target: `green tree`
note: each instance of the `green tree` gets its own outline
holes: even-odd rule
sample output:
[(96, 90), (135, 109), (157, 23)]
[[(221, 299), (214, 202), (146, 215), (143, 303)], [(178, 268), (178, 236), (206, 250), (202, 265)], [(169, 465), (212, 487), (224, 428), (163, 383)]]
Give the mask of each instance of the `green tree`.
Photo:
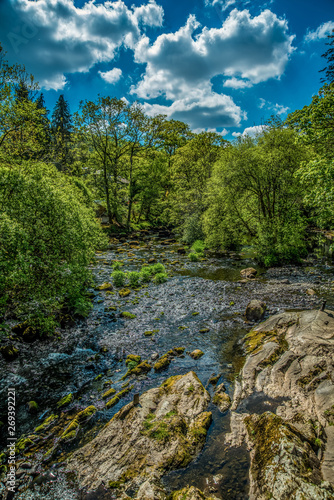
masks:
[(323, 83), (333, 83), (334, 81), (334, 30), (332, 30), (332, 34), (328, 35), (328, 40), (325, 44), (329, 47), (327, 51), (323, 54), (322, 55), (327, 61), (327, 66), (320, 71), (325, 73), (325, 77), (321, 79), (322, 84)]
[(304, 236), (305, 222), (302, 216), (302, 200), (299, 184), (295, 174), (306, 157), (305, 148), (297, 142), (297, 135), (294, 131), (279, 127), (269, 127), (255, 139), (241, 137), (236, 145), (227, 147), (215, 167), (208, 191), (208, 208), (204, 217), (204, 227), (209, 243), (226, 247), (244, 243), (250, 241), (255, 243), (259, 259), (267, 265), (277, 264), (286, 261), (296, 260), (303, 254), (305, 246)]
[(55, 163), (58, 169), (64, 171), (68, 170), (72, 159), (71, 156), (71, 137), (73, 125), (72, 124), (72, 117), (70, 112), (69, 105), (62, 93), (56, 102), (51, 119), (51, 128), (55, 159)]

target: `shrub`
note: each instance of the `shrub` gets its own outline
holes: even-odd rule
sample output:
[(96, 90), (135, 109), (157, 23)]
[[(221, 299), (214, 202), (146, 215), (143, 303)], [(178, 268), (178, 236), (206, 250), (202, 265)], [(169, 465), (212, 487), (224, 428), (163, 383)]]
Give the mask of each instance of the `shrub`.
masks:
[(203, 254), (205, 248), (205, 244), (203, 240), (196, 240), (193, 244), (191, 248), (192, 251), (199, 254)]
[(193, 262), (198, 262), (199, 260), (199, 255), (195, 253), (192, 252), (188, 254), (188, 258)]
[(128, 274), (129, 281), (129, 285), (134, 288), (139, 286), (139, 282), (141, 277), (141, 274), (138, 272), (133, 271)]
[(112, 265), (114, 271), (118, 271), (120, 270), (122, 266), (120, 262), (116, 261), (114, 261)]
[(154, 283), (159, 284), (166, 282), (168, 278), (168, 275), (165, 273), (157, 273), (154, 277), (153, 279)]
[(152, 273), (150, 267), (143, 267), (140, 272), (141, 281), (144, 283), (147, 283), (151, 281), (151, 277)]
[(158, 263), (151, 266), (151, 271), (153, 275), (155, 275), (159, 273), (165, 273), (166, 271), (164, 265), (160, 263)]
[(120, 287), (124, 286), (126, 278), (126, 274), (124, 272), (120, 271), (114, 271), (112, 274), (112, 278), (113, 282), (116, 287)]

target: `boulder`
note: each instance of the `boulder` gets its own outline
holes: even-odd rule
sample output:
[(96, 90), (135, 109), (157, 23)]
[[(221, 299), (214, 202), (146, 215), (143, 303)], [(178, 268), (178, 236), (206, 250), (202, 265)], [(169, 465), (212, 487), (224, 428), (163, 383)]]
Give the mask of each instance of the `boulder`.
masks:
[(219, 410), (223, 412), (227, 411), (231, 405), (231, 400), (229, 396), (226, 392), (225, 384), (221, 383), (216, 389), (213, 399), (213, 403), (218, 406)]
[(256, 300), (251, 300), (247, 306), (245, 313), (246, 319), (249, 321), (260, 321), (264, 316), (266, 309), (266, 304), (263, 302), (259, 300), (255, 299)]
[(333, 378), (334, 366), (333, 358), (334, 346), (334, 315), (331, 311), (307, 310), (276, 314), (247, 334), (245, 344), (248, 354), (246, 361), (240, 375), (240, 382), (236, 382), (232, 406), (234, 410), (241, 406), (257, 394), (269, 401), (277, 400), (276, 414), (269, 412), (258, 414), (239, 414), (231, 427), (236, 429), (228, 439), (230, 443), (239, 445), (236, 434), (245, 438), (251, 451), (250, 488), (250, 500), (264, 500), (268, 498), (283, 500), (287, 498), (328, 500), (334, 498), (334, 382)]
[(4, 359), (9, 362), (14, 360), (18, 357), (19, 353), (19, 351), (15, 346), (10, 344), (11, 345), (2, 346), (0, 349), (0, 351)]
[(244, 278), (253, 279), (257, 275), (257, 271), (255, 268), (249, 267), (251, 268), (247, 268), (240, 271), (241, 276)]
[(178, 248), (177, 251), (177, 253), (181, 255), (185, 255), (186, 254), (186, 250), (183, 248)]
[[(167, 471), (186, 466), (194, 458), (204, 445), (207, 431), (211, 421), (211, 413), (206, 411), (211, 398), (194, 372), (190, 372), (185, 375), (174, 376), (166, 380), (160, 387), (151, 389), (141, 395), (137, 406), (131, 403), (123, 407), (100, 432), (92, 441), (74, 453), (68, 461), (68, 468), (77, 472), (78, 480), (82, 487), (94, 490), (103, 484), (111, 489), (117, 494), (117, 498), (122, 498), (129, 489), (136, 491), (135, 499), (164, 498), (159, 478)], [(145, 497), (145, 491), (150, 491), (150, 496)]]
[(189, 354), (190, 356), (191, 357), (196, 360), (202, 357), (205, 354), (199, 349), (197, 349), (193, 351)]

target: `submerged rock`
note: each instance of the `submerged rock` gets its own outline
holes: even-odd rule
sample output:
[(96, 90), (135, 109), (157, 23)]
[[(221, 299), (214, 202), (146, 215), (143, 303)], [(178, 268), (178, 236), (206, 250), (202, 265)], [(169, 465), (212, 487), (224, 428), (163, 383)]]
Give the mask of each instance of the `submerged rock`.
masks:
[(7, 345), (0, 348), (0, 351), (4, 359), (9, 362), (14, 360), (18, 357), (19, 353), (19, 351), (15, 346), (11, 345)]
[(260, 321), (264, 316), (266, 309), (266, 305), (263, 301), (257, 300), (251, 300), (247, 306), (245, 313), (246, 319), (249, 321)]
[[(211, 412), (205, 411), (211, 398), (194, 372), (190, 372), (186, 375), (170, 377), (160, 387), (149, 390), (140, 396), (138, 407), (131, 403), (123, 407), (91, 442), (75, 452), (68, 462), (68, 468), (77, 471), (79, 484), (87, 489), (95, 489), (102, 485), (118, 491), (118, 498), (127, 498), (125, 492), (130, 489), (136, 492), (136, 499), (151, 498), (145, 495), (144, 491), (162, 489), (159, 479), (166, 471), (186, 466), (196, 455), (204, 444), (208, 427), (211, 421)], [(162, 496), (155, 496), (152, 492), (153, 498), (165, 498)]]
[(196, 349), (189, 354), (190, 356), (191, 357), (196, 360), (202, 357), (204, 354), (200, 349)]
[(214, 395), (213, 399), (213, 403), (218, 406), (219, 410), (223, 412), (227, 411), (231, 405), (231, 400), (229, 396), (226, 392), (225, 384), (221, 383), (217, 388)]

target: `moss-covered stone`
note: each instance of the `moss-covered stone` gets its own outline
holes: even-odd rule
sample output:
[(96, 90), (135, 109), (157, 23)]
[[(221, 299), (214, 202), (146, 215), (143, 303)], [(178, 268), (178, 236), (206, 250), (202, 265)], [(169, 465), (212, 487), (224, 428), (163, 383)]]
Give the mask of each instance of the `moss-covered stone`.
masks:
[(193, 351), (189, 354), (193, 359), (198, 360), (200, 358), (204, 355), (203, 351), (199, 350), (201, 349), (197, 349)]
[(110, 283), (106, 282), (101, 285), (96, 287), (95, 289), (98, 291), (102, 291), (111, 290), (113, 289), (113, 285)]
[(129, 312), (123, 311), (121, 314), (122, 317), (128, 319), (135, 319), (136, 317), (136, 315)]
[(120, 289), (122, 290), (118, 290), (120, 291), (118, 292), (120, 297), (126, 297), (131, 294), (131, 290), (129, 289)]
[(154, 336), (154, 332), (152, 331), (145, 331), (144, 334), (145, 338), (146, 337)]
[(62, 408), (69, 405), (73, 400), (74, 398), (72, 393), (68, 393), (70, 394), (64, 396), (57, 404), (57, 408)]
[(11, 345), (7, 345), (0, 348), (0, 352), (5, 360), (5, 361), (10, 362), (14, 360), (18, 357), (19, 353), (19, 351), (15, 346)]
[(117, 404), (120, 400), (122, 398), (131, 391), (134, 387), (133, 385), (124, 389), (118, 393), (110, 400), (105, 404), (106, 408), (111, 408)]
[(131, 354), (127, 356), (126, 361), (126, 365), (127, 365), (131, 362), (136, 362), (137, 364), (141, 362), (141, 356), (139, 355), (135, 355)]
[(102, 399), (106, 399), (110, 397), (111, 396), (116, 393), (116, 390), (113, 388), (111, 388), (102, 395)]
[(39, 433), (46, 430), (47, 429), (58, 419), (58, 416), (54, 414), (52, 414), (44, 420), (44, 422), (39, 426), (35, 428), (35, 432), (37, 432)]
[(33, 414), (37, 413), (39, 408), (38, 404), (34, 401), (29, 401), (27, 404), (28, 411)]

